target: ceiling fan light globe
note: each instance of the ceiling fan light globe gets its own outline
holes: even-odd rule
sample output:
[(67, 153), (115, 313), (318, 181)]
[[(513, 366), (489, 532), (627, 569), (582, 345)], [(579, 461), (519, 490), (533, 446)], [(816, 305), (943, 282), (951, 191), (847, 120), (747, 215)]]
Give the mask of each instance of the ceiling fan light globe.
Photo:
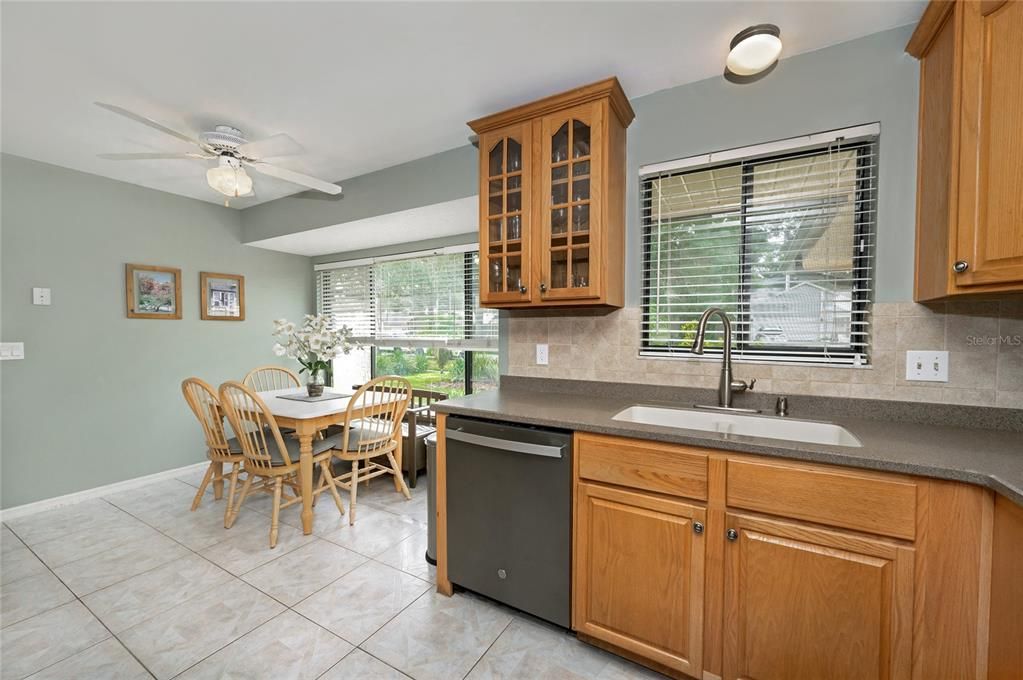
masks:
[(251, 177), (241, 168), (236, 168), (227, 164), (223, 164), (216, 167), (208, 169), (206, 175), (209, 186), (223, 195), (230, 197), (241, 197), (251, 193), (253, 185)]
[(750, 76), (764, 71), (776, 62), (782, 50), (782, 43), (779, 36), (768, 32), (760, 32), (744, 37), (733, 44), (726, 60), (726, 65), (729, 71), (740, 76)]

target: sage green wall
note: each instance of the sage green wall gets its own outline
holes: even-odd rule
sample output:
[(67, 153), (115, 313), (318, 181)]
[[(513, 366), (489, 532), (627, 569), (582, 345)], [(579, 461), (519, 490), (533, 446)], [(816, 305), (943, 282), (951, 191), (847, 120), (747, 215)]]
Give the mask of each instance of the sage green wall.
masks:
[[(735, 85), (718, 76), (632, 99), (637, 118), (628, 130), (627, 239), (627, 306), (639, 306), (641, 245), (638, 169), (641, 165), (877, 121), (881, 124), (877, 255), (876, 300), (883, 302), (912, 300), (918, 81), (918, 63), (903, 51), (913, 27), (905, 26), (782, 60), (772, 74), (755, 84)], [(281, 199), (245, 210), (242, 216), (246, 242), (477, 194), (476, 149), (469, 145), (342, 182), (346, 198), (326, 201), (309, 194)], [(684, 46), (679, 46), (680, 59), (684, 58)]]
[(343, 193), (337, 197), (311, 191), (254, 206), (243, 211), (244, 242), (251, 242), (282, 235), (420, 207), (476, 195), (477, 153), (474, 147), (468, 145), (341, 181)]
[(911, 301), (914, 257), (918, 80), (918, 62), (903, 51), (914, 27), (905, 26), (782, 60), (773, 72), (757, 83), (736, 86), (720, 76), (631, 100), (637, 117), (628, 130), (627, 239), (627, 306), (639, 306), (641, 289), (641, 240), (638, 172), (641, 165), (878, 121), (881, 127), (876, 256), (876, 302)]
[[(0, 362), (3, 416), (0, 503), (4, 508), (200, 462), (205, 455), (199, 428), (179, 392), (181, 379), (194, 374), (215, 385), (227, 379), (239, 379), (253, 366), (281, 361), (271, 354), (271, 319), (278, 317), (296, 318), (313, 309), (311, 261), (305, 257), (270, 252), (241, 244), (241, 216), (238, 211), (4, 154), (0, 163), (2, 214), (2, 341), (25, 341), (26, 360)], [(179, 267), (182, 271), (182, 320), (142, 320), (125, 318), (124, 264), (130, 262)], [(235, 273), (246, 276), (246, 321), (199, 321), (199, 271)], [(52, 287), (53, 304), (48, 307), (31, 305), (31, 287)]]

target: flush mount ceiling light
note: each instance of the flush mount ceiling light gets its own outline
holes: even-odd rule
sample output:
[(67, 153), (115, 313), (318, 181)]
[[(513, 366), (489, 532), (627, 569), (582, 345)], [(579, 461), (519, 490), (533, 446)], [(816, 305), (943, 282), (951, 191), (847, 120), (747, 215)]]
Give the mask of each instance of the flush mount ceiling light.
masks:
[(235, 198), (248, 195), (252, 192), (253, 182), (242, 167), (238, 159), (227, 156), (220, 156), (218, 166), (208, 169), (206, 175), (209, 186), (220, 193), (230, 198)]
[(735, 35), (730, 44), (730, 51), (726, 60), (726, 77), (735, 82), (750, 82), (757, 76), (761, 77), (776, 64), (782, 49), (779, 26), (771, 24), (761, 24), (747, 28)]

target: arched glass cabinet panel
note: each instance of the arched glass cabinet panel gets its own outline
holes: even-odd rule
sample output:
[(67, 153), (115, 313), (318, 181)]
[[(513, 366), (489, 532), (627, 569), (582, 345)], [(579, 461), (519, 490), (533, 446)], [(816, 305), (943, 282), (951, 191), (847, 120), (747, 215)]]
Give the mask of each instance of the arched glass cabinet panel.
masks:
[(527, 192), (530, 185), (525, 154), (530, 136), (528, 126), (518, 126), (512, 129), (497, 131), (481, 136), (481, 192), (485, 197), (480, 206), (485, 206), (485, 215), (481, 215), (482, 224), (487, 225), (481, 233), (481, 256), (485, 268), (481, 293), (484, 302), (521, 301), (529, 299), (529, 239), (526, 233), (529, 221)]

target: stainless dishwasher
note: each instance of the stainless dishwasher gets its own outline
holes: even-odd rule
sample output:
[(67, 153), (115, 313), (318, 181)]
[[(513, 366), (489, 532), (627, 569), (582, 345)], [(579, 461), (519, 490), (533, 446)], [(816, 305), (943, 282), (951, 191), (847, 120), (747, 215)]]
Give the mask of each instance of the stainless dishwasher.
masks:
[(571, 559), (572, 438), (569, 432), (452, 416), (447, 419), (446, 440), (448, 551), (448, 578), (456, 584), (566, 628), (570, 627)]

